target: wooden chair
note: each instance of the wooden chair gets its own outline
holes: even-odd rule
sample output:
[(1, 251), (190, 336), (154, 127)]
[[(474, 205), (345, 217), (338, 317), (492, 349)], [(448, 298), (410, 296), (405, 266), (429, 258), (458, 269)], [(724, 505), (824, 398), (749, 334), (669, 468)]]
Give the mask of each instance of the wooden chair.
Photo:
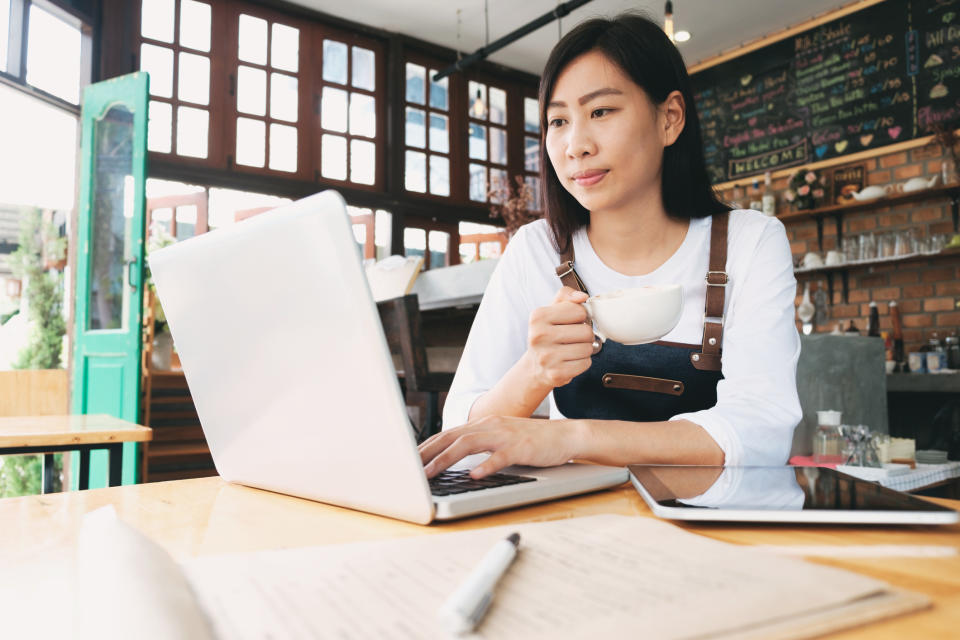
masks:
[(401, 366), (397, 372), (409, 404), (410, 393), (426, 393), (426, 409), (422, 425), (417, 429), (417, 441), (421, 442), (440, 430), (440, 415), (439, 400), (440, 394), (448, 391), (453, 379), (453, 372), (430, 372), (428, 364), (426, 350), (421, 332), (421, 324), (418, 298), (415, 293), (383, 301), (377, 303), (383, 327), (391, 353), (398, 353)]

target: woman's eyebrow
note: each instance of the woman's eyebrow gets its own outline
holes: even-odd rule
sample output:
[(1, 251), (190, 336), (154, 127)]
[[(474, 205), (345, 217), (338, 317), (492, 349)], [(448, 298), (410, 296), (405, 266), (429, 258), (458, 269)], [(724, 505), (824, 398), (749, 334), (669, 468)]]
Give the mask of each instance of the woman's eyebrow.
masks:
[[(593, 91), (582, 96), (578, 100), (578, 104), (582, 106), (599, 97), (610, 95), (623, 95), (621, 91), (615, 88), (609, 87), (604, 88)], [(548, 104), (548, 108), (555, 107), (562, 108), (567, 106), (565, 102), (559, 101), (552, 101)]]

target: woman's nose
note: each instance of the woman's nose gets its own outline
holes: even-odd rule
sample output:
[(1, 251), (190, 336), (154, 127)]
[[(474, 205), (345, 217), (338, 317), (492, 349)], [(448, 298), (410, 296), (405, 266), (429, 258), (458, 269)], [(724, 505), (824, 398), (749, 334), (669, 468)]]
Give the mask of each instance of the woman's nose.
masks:
[(579, 127), (571, 125), (568, 130), (567, 151), (568, 158), (579, 158), (596, 153), (596, 145), (584, 127)]

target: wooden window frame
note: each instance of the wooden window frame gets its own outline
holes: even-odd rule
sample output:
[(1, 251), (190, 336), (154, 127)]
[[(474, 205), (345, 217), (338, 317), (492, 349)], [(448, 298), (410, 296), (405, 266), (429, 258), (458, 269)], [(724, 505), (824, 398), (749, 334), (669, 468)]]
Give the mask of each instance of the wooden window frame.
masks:
[[(136, 31), (132, 38), (133, 46), (132, 57), (134, 69), (139, 70), (141, 66), (141, 45), (146, 44), (169, 49), (173, 52), (173, 67), (171, 98), (150, 95), (149, 100), (171, 105), (171, 152), (147, 151), (151, 158), (168, 158), (189, 167), (225, 167), (225, 146), (223, 121), (218, 128), (216, 114), (223, 114), (229, 102), (227, 94), (229, 89), (228, 78), (224, 72), (225, 54), (228, 46), (225, 23), (228, 3), (215, 0), (197, 0), (211, 6), (211, 17), (210, 50), (205, 52), (181, 46), (179, 40), (180, 9), (182, 0), (174, 0), (174, 43), (168, 43), (144, 37), (141, 32), (142, 14), (142, 0), (135, 0), (133, 4), (132, 17)], [(179, 105), (208, 111), (208, 123), (207, 158), (200, 158), (180, 155), (176, 153), (178, 110)], [(180, 52), (208, 57), (210, 64), (210, 81), (208, 105), (203, 105), (179, 100), (178, 94)]]
[[(415, 198), (421, 198), (443, 203), (461, 202), (468, 199), (467, 181), (459, 179), (465, 173), (467, 165), (464, 158), (467, 140), (460, 132), (464, 125), (462, 113), (464, 106), (461, 95), (465, 86), (462, 73), (448, 76), (448, 108), (446, 112), (430, 107), (430, 72), (444, 69), (449, 63), (412, 50), (406, 52), (403, 60), (399, 66), (401, 95), (398, 100), (403, 125), (398, 134), (403, 161), (400, 176), (400, 189), (405, 195)], [(427, 157), (426, 164), (426, 191), (422, 193), (405, 189), (406, 164), (405, 155), (407, 150), (424, 153)], [(450, 194), (446, 196), (430, 193), (429, 188), (429, 159), (431, 155), (446, 157), (449, 161), (449, 180)], [(425, 103), (422, 105), (406, 101), (406, 66), (408, 62), (426, 68)], [(447, 154), (429, 150), (429, 119), (431, 111), (448, 117), (449, 150)], [(408, 107), (421, 109), (426, 113), (425, 126), (425, 148), (408, 146), (406, 140), (406, 109)]]
[[(535, 137), (538, 142), (538, 155), (539, 150), (542, 146), (542, 138), (543, 132), (538, 130), (538, 133), (534, 134), (526, 130), (525, 107), (525, 100), (530, 99), (538, 103), (539, 99), (536, 93), (528, 90), (519, 92), (519, 125), (517, 128), (517, 134), (520, 139), (520, 158), (517, 166), (519, 171), (517, 175), (523, 176), (524, 180), (529, 177), (540, 179), (540, 171), (530, 171), (526, 169), (526, 147), (525, 143), (527, 137)], [(550, 159), (541, 154), (539, 160), (540, 163), (549, 162)], [(529, 209), (532, 211), (543, 213), (542, 204), (540, 209)]]
[(447, 251), (447, 262), (444, 266), (452, 266), (460, 264), (459, 248), (461, 241), (458, 222), (442, 221), (434, 219), (408, 215), (404, 220), (404, 229), (411, 228), (425, 230), (425, 247), (423, 271), (432, 268), (430, 261), (429, 237), (430, 231), (440, 231), (448, 234)]
[(158, 209), (171, 208), (172, 212), (171, 222), (169, 231), (175, 239), (177, 230), (176, 209), (182, 206), (197, 206), (197, 221), (195, 225), (194, 236), (209, 232), (208, 213), (208, 192), (205, 190), (188, 194), (163, 196), (148, 198), (146, 202), (146, 227), (148, 231), (153, 221), (153, 212)]
[[(388, 153), (386, 131), (388, 127), (386, 53), (386, 43), (378, 40), (316, 22), (312, 27), (311, 44), (314, 48), (312, 82), (312, 137), (310, 141), (313, 152), (313, 170), (308, 179), (333, 187), (348, 186), (353, 189), (380, 192), (385, 191)], [(370, 96), (375, 99), (376, 131), (374, 138), (350, 134), (349, 127), (345, 133), (322, 129), (321, 124), (321, 106), (322, 91), (326, 86)], [(337, 180), (322, 176), (322, 138), (324, 134), (339, 136), (347, 139), (347, 180)], [(374, 183), (369, 185), (353, 182), (349, 179), (350, 167), (351, 141), (356, 140), (374, 142), (376, 158)], [(323, 80), (323, 39), (331, 39), (348, 45), (347, 68), (347, 83), (343, 85)], [(375, 63), (375, 89), (371, 91), (352, 86), (353, 61), (352, 50), (355, 46), (373, 51)]]

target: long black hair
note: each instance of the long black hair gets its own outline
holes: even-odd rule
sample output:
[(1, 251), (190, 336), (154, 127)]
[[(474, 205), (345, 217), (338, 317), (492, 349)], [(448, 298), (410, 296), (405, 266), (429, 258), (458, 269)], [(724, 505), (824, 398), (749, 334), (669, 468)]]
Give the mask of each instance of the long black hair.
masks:
[[(682, 219), (700, 218), (731, 209), (719, 199), (710, 182), (705, 165), (700, 124), (688, 75), (681, 54), (657, 24), (641, 14), (626, 11), (612, 18), (594, 18), (581, 23), (560, 40), (551, 53), (542, 74), (539, 91), (540, 122), (542, 132), (547, 130), (546, 111), (559, 74), (575, 59), (588, 52), (597, 51), (618, 67), (642, 89), (655, 105), (661, 105), (672, 91), (680, 91), (685, 105), (685, 126), (676, 141), (664, 149), (661, 184), (664, 207), (671, 217)], [(546, 215), (557, 250), (562, 253), (568, 248), (574, 231), (589, 223), (589, 213), (561, 184), (547, 155), (545, 135), (541, 139), (541, 193)]]

